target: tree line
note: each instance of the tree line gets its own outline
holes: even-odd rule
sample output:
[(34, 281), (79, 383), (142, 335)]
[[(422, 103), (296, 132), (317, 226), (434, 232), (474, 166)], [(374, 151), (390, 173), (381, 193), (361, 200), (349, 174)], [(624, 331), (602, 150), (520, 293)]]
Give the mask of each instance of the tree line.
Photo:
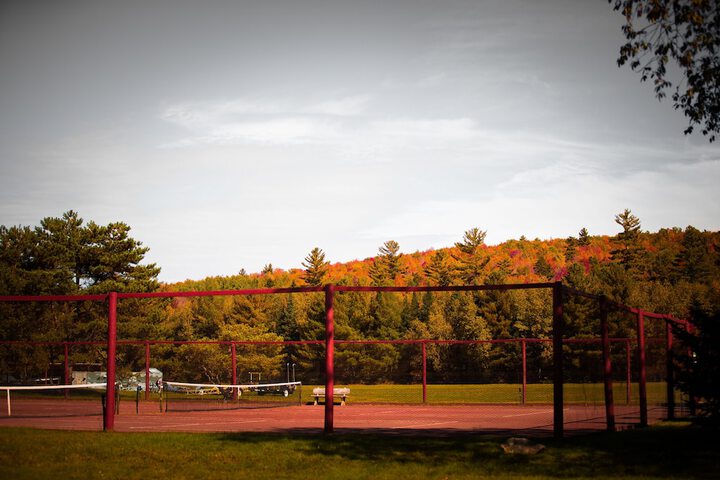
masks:
[[(141, 263), (148, 248), (129, 236), (130, 227), (120, 222), (103, 226), (84, 221), (74, 212), (42, 220), (39, 227), (0, 227), (0, 291), (4, 294), (62, 294), (116, 291), (156, 291), (221, 290), (334, 284), (347, 285), (469, 285), (561, 281), (580, 290), (607, 295), (611, 300), (684, 318), (694, 307), (710, 313), (720, 306), (718, 291), (720, 234), (690, 227), (666, 229), (653, 233), (642, 231), (640, 220), (627, 209), (614, 218), (621, 231), (613, 237), (592, 235), (583, 227), (576, 236), (551, 240), (510, 240), (494, 247), (485, 244), (486, 231), (471, 227), (451, 248), (404, 254), (395, 240), (384, 241), (374, 258), (343, 263), (331, 263), (321, 248), (313, 248), (302, 261), (302, 268), (284, 271), (267, 264), (261, 272), (166, 284), (158, 283), (159, 266)], [(347, 292), (336, 295), (336, 338), (346, 340), (385, 339), (486, 340), (508, 338), (548, 338), (551, 331), (551, 297), (542, 290), (520, 290), (510, 292), (438, 293), (371, 293)], [(324, 298), (320, 293), (120, 301), (118, 335), (122, 339), (257, 341), (323, 340), (324, 336)], [(0, 338), (64, 341), (104, 340), (106, 315), (103, 305), (87, 303), (68, 304), (59, 302), (46, 305), (1, 304)], [(439, 381), (462, 382), (472, 380), (518, 381), (519, 344), (447, 346), (432, 344), (426, 349), (429, 375)], [(338, 345), (335, 367), (342, 382), (415, 382), (421, 371), (419, 346), (378, 345)], [(323, 351), (319, 345), (275, 346), (237, 346), (239, 378), (246, 379), (249, 372), (263, 372), (264, 378), (280, 378), (286, 365), (294, 364), (307, 382), (321, 379)], [(153, 346), (153, 365), (178, 378), (201, 381), (228, 381), (229, 348), (212, 345)], [(567, 337), (597, 336), (597, 306), (583, 299), (566, 298)], [(24, 350), (4, 355), (7, 370), (57, 361), (59, 349), (40, 353)], [(542, 343), (529, 346), (538, 379), (549, 374), (550, 344)], [(144, 349), (126, 346), (119, 349), (119, 365), (128, 370), (140, 370), (144, 364)], [(611, 335), (624, 336), (633, 333), (632, 320), (615, 313)], [(77, 349), (73, 361), (102, 358), (104, 347)], [(593, 358), (578, 358), (572, 364), (580, 376)]]

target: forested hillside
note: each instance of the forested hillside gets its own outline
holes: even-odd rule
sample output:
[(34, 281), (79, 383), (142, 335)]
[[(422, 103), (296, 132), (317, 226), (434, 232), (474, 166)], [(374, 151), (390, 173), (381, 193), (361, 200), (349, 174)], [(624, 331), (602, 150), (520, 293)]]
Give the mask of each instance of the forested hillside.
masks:
[[(326, 262), (321, 249), (315, 249), (305, 260), (303, 269), (284, 270), (274, 269), (268, 263), (261, 273), (209, 278), (162, 285), (162, 290), (215, 290), (245, 288), (282, 287), (329, 283), (348, 285), (396, 285), (400, 286), (520, 283), (558, 281), (591, 293), (603, 293), (611, 299), (652, 311), (667, 313), (680, 317), (686, 315), (692, 302), (700, 302), (710, 309), (717, 303), (720, 286), (720, 232), (699, 231), (695, 227), (663, 229), (653, 233), (641, 231), (639, 221), (628, 210), (616, 218), (623, 230), (616, 236), (592, 236), (583, 227), (577, 237), (547, 240), (510, 240), (495, 246), (484, 244), (485, 231), (470, 229), (454, 246), (442, 249), (402, 254), (398, 243), (391, 240), (380, 246), (377, 257), (343, 263)], [(321, 281), (315, 271), (313, 280), (308, 280), (308, 269), (322, 270)]]
[[(471, 228), (449, 248), (402, 254), (400, 245), (391, 239), (380, 246), (376, 257), (344, 263), (329, 263), (320, 247), (312, 250), (302, 262), (303, 268), (284, 271), (267, 265), (262, 272), (158, 285), (158, 266), (141, 264), (146, 249), (128, 236), (129, 227), (121, 223), (99, 226), (91, 222), (85, 226), (73, 211), (58, 219), (46, 219), (37, 227), (0, 228), (0, 294), (36, 294), (123, 291), (182, 291), (284, 287), (325, 284), (399, 286), (522, 283), (557, 281), (643, 309), (685, 317), (693, 304), (711, 312), (720, 306), (720, 232), (700, 231), (692, 227), (665, 229), (653, 233), (641, 231), (639, 220), (627, 210), (615, 217), (620, 230), (617, 236), (594, 236), (582, 228), (577, 237), (547, 240), (519, 238), (494, 246), (485, 245), (485, 231)], [(550, 296), (546, 290), (525, 290), (509, 292), (453, 293), (344, 293), (336, 296), (336, 339), (435, 339), (476, 340), (506, 338), (547, 338), (551, 329)], [(118, 335), (120, 339), (223, 340), (319, 340), (324, 338), (324, 298), (321, 293), (187, 298), (168, 300), (125, 300), (120, 303)], [(101, 305), (59, 303), (43, 308), (2, 304), (1, 339), (70, 340), (103, 340), (104, 311)], [(346, 349), (337, 359), (359, 381), (393, 381), (397, 371), (417, 372), (416, 357), (405, 357), (400, 348), (379, 345), (361, 350)], [(227, 373), (225, 354), (207, 346), (188, 346), (166, 353), (158, 365), (169, 371), (202, 366), (203, 379), (219, 380)], [(288, 351), (246, 351), (238, 368), (249, 371), (255, 368), (277, 376), (281, 364), (291, 362), (316, 372), (322, 352), (302, 345)], [(433, 349), (428, 351), (430, 367), (436, 374), (458, 371), (457, 362), (471, 368), (508, 363), (514, 355), (477, 345), (460, 355)], [(589, 307), (572, 301), (568, 306), (570, 336), (597, 335)], [(141, 363), (141, 351), (127, 349), (125, 362), (131, 369)]]

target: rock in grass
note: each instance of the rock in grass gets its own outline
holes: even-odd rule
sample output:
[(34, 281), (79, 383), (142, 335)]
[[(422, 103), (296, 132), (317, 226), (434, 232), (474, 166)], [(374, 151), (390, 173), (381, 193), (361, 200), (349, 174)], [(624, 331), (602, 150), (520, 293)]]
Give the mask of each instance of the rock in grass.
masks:
[(503, 451), (507, 454), (518, 454), (531, 455), (536, 454), (543, 450), (545, 446), (541, 444), (531, 444), (527, 438), (519, 437), (514, 437), (507, 440), (505, 443), (501, 444)]

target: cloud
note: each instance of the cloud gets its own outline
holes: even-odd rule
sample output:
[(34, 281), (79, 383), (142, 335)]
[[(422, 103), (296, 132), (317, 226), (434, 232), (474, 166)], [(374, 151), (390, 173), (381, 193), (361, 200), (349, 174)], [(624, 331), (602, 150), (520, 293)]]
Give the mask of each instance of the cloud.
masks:
[(320, 143), (327, 142), (339, 136), (337, 127), (330, 122), (299, 117), (285, 117), (259, 121), (209, 122), (195, 127), (193, 136), (163, 145), (165, 147), (189, 147), (205, 145), (213, 146), (222, 145), (253, 144), (287, 144)]
[(371, 98), (365, 94), (325, 100), (311, 105), (293, 105), (288, 103), (239, 100), (213, 103), (209, 102), (181, 103), (166, 108), (159, 117), (165, 122), (181, 128), (183, 132), (182, 138), (164, 143), (162, 147), (195, 147), (205, 145), (264, 144), (293, 144), (304, 143), (350, 145), (372, 145), (377, 143), (386, 146), (416, 142), (421, 145), (433, 142), (453, 142), (477, 139), (483, 135), (475, 121), (468, 117), (452, 118), (375, 118), (363, 115)]
[(334, 99), (330, 99), (311, 105), (298, 105), (291, 102), (244, 99), (220, 102), (195, 102), (181, 103), (167, 107), (160, 115), (161, 120), (181, 128), (186, 134), (180, 139), (164, 143), (162, 147), (170, 148), (193, 147), (205, 145), (280, 144), (323, 143), (334, 142), (341, 134), (341, 118), (358, 115), (365, 110), (370, 97), (365, 95), (359, 95)]
[(476, 138), (480, 133), (474, 120), (469, 118), (441, 119), (423, 119), (401, 118), (399, 119), (389, 119), (376, 121), (371, 124), (372, 130), (376, 133), (390, 138), (407, 137), (422, 139), (461, 140), (465, 139)]
[(360, 95), (358, 96), (353, 96), (336, 99), (327, 100), (319, 103), (309, 108), (309, 113), (314, 113), (327, 115), (344, 116), (354, 116), (362, 114), (366, 110), (370, 97), (367, 95)]
[[(485, 198), (475, 199), (468, 195), (456, 200), (431, 200), (415, 203), (382, 219), (361, 233), (367, 238), (422, 239), (435, 242), (425, 245), (437, 247), (448, 246), (459, 239), (467, 228), (478, 227), (488, 231), (488, 243), (496, 243), (521, 236), (547, 238), (575, 235), (583, 225), (593, 234), (615, 234), (617, 229), (613, 221), (614, 215), (626, 208), (632, 209), (642, 220), (644, 229), (655, 230), (664, 227), (693, 225), (702, 229), (714, 229), (711, 219), (720, 216), (720, 206), (710, 200), (716, 197), (714, 179), (720, 178), (720, 161), (708, 161), (694, 164), (674, 164), (651, 171), (639, 171), (621, 178), (588, 170), (576, 165), (554, 164), (544, 168), (532, 169), (515, 175), (512, 180), (492, 189)], [(691, 205), (705, 205), (702, 210), (690, 208)]]

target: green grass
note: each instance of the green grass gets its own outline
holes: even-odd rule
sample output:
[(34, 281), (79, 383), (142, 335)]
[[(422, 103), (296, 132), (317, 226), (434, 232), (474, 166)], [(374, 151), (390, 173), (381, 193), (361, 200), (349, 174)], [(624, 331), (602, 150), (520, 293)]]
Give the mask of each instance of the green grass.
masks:
[[(427, 396), (429, 404), (470, 404), (474, 403), (517, 404), (521, 403), (521, 384), (481, 384), (459, 385), (454, 384), (442, 385), (432, 384), (427, 386)], [(377, 403), (387, 403), (418, 404), (422, 403), (422, 386), (418, 384), (412, 385), (385, 384), (373, 385), (349, 384), (336, 386), (347, 386), (352, 390), (348, 401), (354, 404)], [(565, 402), (569, 404), (600, 403), (604, 401), (603, 383), (568, 384), (564, 386)], [(526, 404), (549, 404), (553, 402), (553, 384), (528, 384), (526, 391)], [(275, 395), (259, 395), (255, 392), (246, 392), (240, 397), (239, 402), (284, 403), (300, 403), (299, 390), (286, 398)], [(648, 404), (665, 404), (666, 388), (665, 382), (647, 382)], [(165, 392), (171, 403), (178, 401), (184, 402), (222, 400), (221, 395), (192, 395), (176, 392)], [(617, 405), (623, 405), (627, 403), (626, 387), (625, 383), (614, 383), (614, 398)], [(99, 392), (79, 390), (71, 392), (70, 399), (99, 398)], [(319, 385), (302, 385), (302, 402), (308, 403), (313, 401), (312, 389)], [(44, 398), (49, 395), (31, 392), (13, 392), (14, 398)], [(636, 406), (639, 402), (639, 386), (635, 382), (631, 387), (630, 403)], [(136, 392), (120, 391), (120, 397), (125, 401), (135, 401)], [(150, 395), (153, 401), (158, 401), (158, 394), (154, 392)], [(58, 397), (62, 395), (60, 391), (51, 396)], [(140, 392), (140, 399), (144, 400), (144, 392)]]
[(129, 433), (75, 432), (0, 428), (0, 478), (37, 480), (46, 478), (109, 479), (159, 478), (168, 479), (230, 478), (355, 479), (387, 479), (414, 478), (418, 479), (521, 478), (638, 478), (720, 478), (720, 442), (717, 431), (707, 430), (684, 423), (670, 423), (648, 429), (609, 434), (605, 433), (557, 441), (542, 440), (547, 449), (535, 456), (505, 455), (500, 449), (501, 437), (469, 436), (447, 438), (363, 435), (297, 436), (239, 433), (235, 434)]
[[(427, 394), (428, 402), (434, 404), (497, 403), (517, 404), (521, 402), (521, 384), (503, 384), (441, 385), (427, 385)], [(354, 404), (371, 403), (422, 403), (422, 385), (376, 385), (344, 384), (336, 386), (348, 386), (350, 390), (349, 402)], [(565, 403), (596, 403), (604, 401), (604, 388), (602, 383), (586, 384), (564, 384)], [(553, 403), (553, 384), (528, 384), (526, 391), (526, 403)], [(648, 382), (647, 387), (649, 404), (664, 403), (666, 394), (664, 382)], [(627, 400), (625, 384), (615, 383), (613, 390), (615, 402), (619, 405), (625, 404)], [(638, 384), (631, 384), (630, 404), (637, 404), (639, 389)], [(303, 386), (303, 401), (311, 401), (312, 389), (316, 386)]]

